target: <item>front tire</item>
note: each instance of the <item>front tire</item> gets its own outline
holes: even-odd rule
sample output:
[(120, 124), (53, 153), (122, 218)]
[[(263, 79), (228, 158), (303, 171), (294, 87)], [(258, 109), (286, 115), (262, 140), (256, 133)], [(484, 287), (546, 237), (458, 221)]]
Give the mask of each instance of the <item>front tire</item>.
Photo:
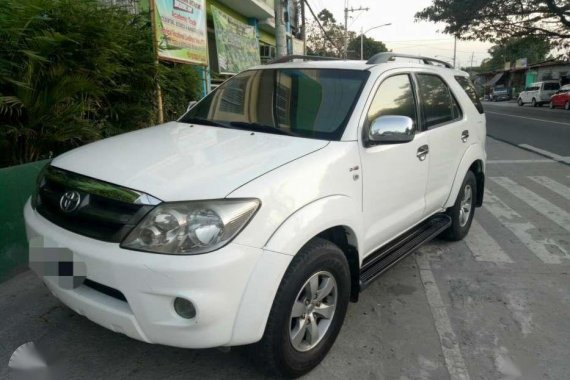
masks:
[(567, 101), (565, 104), (565, 110), (570, 110), (570, 101)]
[(533, 107), (537, 107), (538, 105), (538, 104), (535, 98), (533, 98), (531, 103)]
[(442, 235), (445, 239), (452, 241), (458, 241), (463, 239), (468, 233), (474, 216), (477, 190), (477, 183), (473, 172), (469, 170), (463, 182), (455, 203), (453, 207), (449, 208), (446, 212), (452, 219), (452, 224)]
[(334, 343), (343, 323), (349, 302), (351, 281), (349, 266), (345, 255), (335, 244), (320, 238), (315, 238), (304, 246), (292, 261), (281, 282), (270, 313), (263, 338), (255, 347), (254, 358), (271, 373), (292, 378), (298, 377), (309, 372), (322, 361)]
[(524, 103), (520, 97), (517, 102), (517, 103), (519, 106), (523, 106), (524, 104)]
[(549, 107), (550, 109), (554, 109), (555, 107), (554, 103), (551, 101), (549, 103)]

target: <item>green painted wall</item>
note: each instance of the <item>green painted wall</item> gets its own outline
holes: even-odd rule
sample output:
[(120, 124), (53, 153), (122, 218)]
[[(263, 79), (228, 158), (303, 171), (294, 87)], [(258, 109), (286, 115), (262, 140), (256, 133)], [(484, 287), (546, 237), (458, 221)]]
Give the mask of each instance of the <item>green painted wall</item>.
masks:
[(0, 169), (0, 283), (19, 271), (27, 267), (28, 257), (28, 247), (26, 238), (24, 221), (23, 216), (23, 208), (27, 200), (35, 188), (36, 178), (41, 169), (45, 166), (48, 160), (44, 160), (32, 163)]

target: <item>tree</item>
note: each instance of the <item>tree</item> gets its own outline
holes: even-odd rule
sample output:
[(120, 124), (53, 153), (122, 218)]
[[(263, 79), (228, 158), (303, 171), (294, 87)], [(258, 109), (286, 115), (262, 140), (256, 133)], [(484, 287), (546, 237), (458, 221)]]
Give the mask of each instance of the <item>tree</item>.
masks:
[[(309, 55), (327, 56), (340, 57), (342, 53), (344, 44), (344, 27), (338, 23), (330, 11), (323, 9), (317, 16), (322, 26), (322, 30), (317, 20), (307, 24), (307, 51)], [(354, 36), (354, 31), (350, 33)]]
[(547, 56), (551, 49), (551, 44), (546, 40), (531, 36), (524, 38), (512, 38), (494, 46), (489, 49), (490, 58), (484, 61), (480, 67), (485, 71), (490, 71), (503, 68), (505, 63), (508, 62), (514, 63), (518, 59), (523, 58), (527, 58), (529, 63), (536, 63), (546, 60)]
[(495, 42), (499, 42), (508, 38), (521, 38), (530, 36), (550, 40), (557, 48), (570, 48), (570, 1), (564, 0), (432, 0), (432, 5), (424, 9), (416, 14), (416, 19), (429, 21), (437, 23), (442, 22), (446, 24), (443, 32), (465, 39), (475, 39)]
[[(388, 50), (385, 44), (370, 37), (364, 36), (363, 41), (363, 58), (366, 60), (378, 53), (384, 52), (388, 51)], [(355, 59), (359, 60), (360, 58), (361, 42), (360, 35), (359, 35), (352, 39), (351, 39), (348, 45), (348, 59)]]

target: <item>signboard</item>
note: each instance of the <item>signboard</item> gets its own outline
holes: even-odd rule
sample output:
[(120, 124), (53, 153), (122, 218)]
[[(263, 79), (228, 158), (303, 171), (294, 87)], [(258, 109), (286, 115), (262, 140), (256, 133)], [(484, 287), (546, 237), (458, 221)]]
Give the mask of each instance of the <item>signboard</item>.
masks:
[(506, 62), (504, 65), (504, 70), (510, 70), (511, 68), (511, 62)]
[(303, 41), (295, 38), (292, 38), (292, 46), (293, 54), (296, 55), (304, 55), (305, 53), (304, 49), (304, 45)]
[(528, 59), (526, 58), (522, 58), (517, 60), (516, 61), (515, 67), (518, 68), (526, 68), (528, 65)]
[(234, 74), (253, 66), (260, 64), (260, 56), (259, 43), (255, 27), (248, 25), (229, 15), (212, 5), (211, 6), (214, 24), (217, 54), (219, 70), (221, 73)]
[(205, 0), (149, 0), (154, 1), (155, 7), (155, 35), (157, 39), (158, 51), (158, 55), (160, 59), (169, 60), (184, 63), (190, 63), (208, 66), (208, 60), (207, 38), (206, 23), (206, 7)]

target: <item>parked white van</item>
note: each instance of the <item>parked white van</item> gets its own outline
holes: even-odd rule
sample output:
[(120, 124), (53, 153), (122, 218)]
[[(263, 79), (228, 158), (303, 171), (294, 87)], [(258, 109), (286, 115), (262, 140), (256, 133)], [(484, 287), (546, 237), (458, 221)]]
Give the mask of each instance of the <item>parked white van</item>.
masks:
[(560, 85), (558, 81), (545, 81), (541, 82), (537, 82), (532, 84), (519, 94), (518, 101), (517, 101), (519, 106), (529, 103), (534, 107), (541, 106), (550, 102), (551, 96), (555, 94), (560, 88)]

